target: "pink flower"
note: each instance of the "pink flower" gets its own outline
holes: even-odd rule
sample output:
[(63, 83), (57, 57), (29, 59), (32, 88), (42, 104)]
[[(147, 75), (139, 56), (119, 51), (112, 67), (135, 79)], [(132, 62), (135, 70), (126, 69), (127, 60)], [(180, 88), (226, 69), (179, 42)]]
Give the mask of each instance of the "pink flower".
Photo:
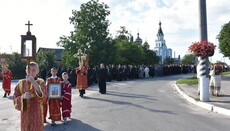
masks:
[(197, 54), (195, 55), (204, 56), (211, 56), (215, 53), (214, 52), (216, 45), (215, 45), (212, 43), (205, 40), (200, 42), (194, 42), (191, 46), (190, 45), (188, 50), (191, 52)]

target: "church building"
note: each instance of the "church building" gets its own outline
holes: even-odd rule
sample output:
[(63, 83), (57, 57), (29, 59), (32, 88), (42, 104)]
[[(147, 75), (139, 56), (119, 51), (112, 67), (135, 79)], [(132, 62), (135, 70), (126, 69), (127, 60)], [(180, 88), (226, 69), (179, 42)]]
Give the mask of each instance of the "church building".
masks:
[(160, 64), (164, 64), (164, 60), (167, 58), (172, 58), (172, 50), (171, 48), (167, 48), (166, 43), (165, 41), (163, 32), (161, 26), (161, 22), (159, 22), (159, 27), (157, 35), (157, 39), (155, 41), (156, 44), (154, 49), (156, 53), (156, 55), (160, 57), (161, 58), (160, 63)]
[(142, 45), (142, 40), (139, 36), (139, 33), (137, 33), (137, 37), (135, 41), (136, 44), (138, 45)]

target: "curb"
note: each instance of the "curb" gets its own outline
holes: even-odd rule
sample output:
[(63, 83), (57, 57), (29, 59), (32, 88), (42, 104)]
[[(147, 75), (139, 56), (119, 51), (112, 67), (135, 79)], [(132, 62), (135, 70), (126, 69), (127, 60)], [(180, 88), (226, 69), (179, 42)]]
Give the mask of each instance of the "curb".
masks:
[(183, 98), (191, 103), (196, 105), (207, 110), (211, 112), (213, 112), (225, 115), (230, 116), (230, 110), (225, 108), (219, 107), (214, 105), (199, 101), (197, 101), (193, 98), (184, 93), (175, 83), (174, 85), (177, 91)]

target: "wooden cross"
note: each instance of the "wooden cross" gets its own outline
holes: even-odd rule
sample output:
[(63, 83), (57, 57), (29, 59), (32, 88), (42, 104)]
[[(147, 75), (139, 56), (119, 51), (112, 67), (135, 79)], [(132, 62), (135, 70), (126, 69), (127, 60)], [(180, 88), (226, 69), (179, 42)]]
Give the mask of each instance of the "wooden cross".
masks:
[(30, 32), (30, 26), (34, 25), (32, 23), (31, 25), (29, 20), (28, 23), (29, 24), (24, 24), (27, 25), (28, 25), (28, 32)]

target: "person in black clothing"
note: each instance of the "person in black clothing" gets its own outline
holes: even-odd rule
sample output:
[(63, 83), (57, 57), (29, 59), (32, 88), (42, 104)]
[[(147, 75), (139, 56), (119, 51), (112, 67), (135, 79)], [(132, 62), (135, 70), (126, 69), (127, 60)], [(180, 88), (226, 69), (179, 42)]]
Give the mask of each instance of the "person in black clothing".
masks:
[(112, 80), (112, 70), (110, 66), (106, 66), (107, 74), (107, 82), (111, 82)]
[(58, 67), (58, 69), (57, 76), (61, 78), (62, 78), (62, 71), (61, 67)]
[(117, 80), (118, 81), (122, 81), (123, 77), (123, 72), (124, 74), (122, 66), (120, 64), (118, 67)]
[(97, 77), (98, 67), (96, 65), (93, 69), (93, 83), (97, 84), (98, 82)]
[(46, 76), (47, 74), (46, 69), (43, 69), (41, 72), (40, 76), (45, 82), (46, 80)]
[(98, 81), (99, 91), (101, 94), (105, 94), (106, 92), (106, 83), (107, 71), (104, 66), (104, 64), (100, 64), (100, 68), (98, 70), (97, 75)]
[(76, 79), (77, 76), (75, 70), (76, 69), (71, 69), (70, 74), (70, 80), (72, 87), (76, 86), (76, 81), (77, 77)]
[(112, 65), (112, 67), (110, 68), (112, 68), (111, 72), (112, 78), (110, 79), (114, 80), (117, 80), (118, 70), (119, 69), (115, 67), (117, 66)]
[(90, 66), (88, 69), (88, 84), (89, 86), (93, 84), (93, 70)]

